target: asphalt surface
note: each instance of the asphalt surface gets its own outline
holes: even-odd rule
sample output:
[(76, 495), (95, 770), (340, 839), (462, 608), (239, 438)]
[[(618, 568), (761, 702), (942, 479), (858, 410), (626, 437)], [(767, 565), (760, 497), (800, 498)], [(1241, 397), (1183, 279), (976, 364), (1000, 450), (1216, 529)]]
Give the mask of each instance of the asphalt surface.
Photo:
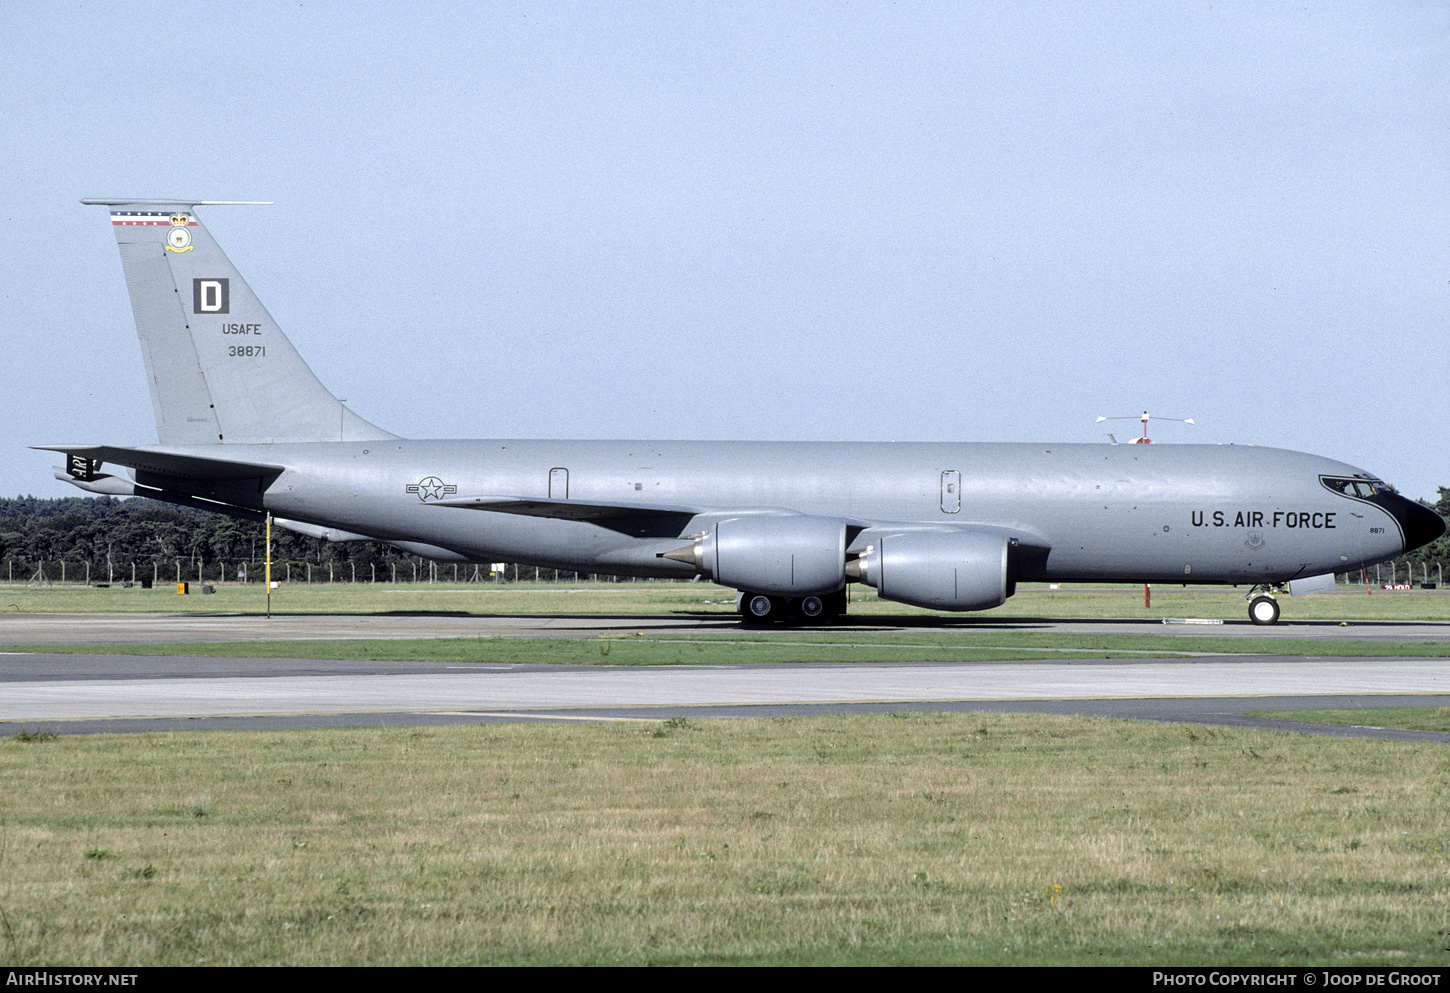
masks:
[[(604, 615), (552, 615), (486, 614), (461, 611), (397, 612), (363, 615), (224, 613), (45, 614), (0, 613), (0, 644), (62, 644), (66, 645), (261, 640), (375, 640), (458, 637), (523, 638), (590, 638), (612, 633), (644, 631), (652, 635), (708, 634), (729, 637), (742, 633), (734, 614)], [(996, 618), (989, 614), (969, 614), (958, 617), (858, 616), (829, 629), (834, 632), (935, 631), (1005, 632), (1038, 631), (1073, 634), (1240, 637), (1323, 640), (1394, 641), (1398, 642), (1443, 641), (1450, 637), (1450, 624), (1432, 622), (1284, 621), (1269, 627), (1253, 626), (1247, 619), (1214, 624), (1119, 620), (1031, 618)]]
[[(922, 660), (906, 648), (899, 662), (640, 667), (109, 655), (0, 654), (0, 736), (23, 732), (98, 733), (183, 729), (239, 729), (469, 723), (530, 720), (630, 720), (895, 711), (1037, 711), (1450, 743), (1450, 735), (1280, 721), (1247, 716), (1247, 711), (1329, 707), (1450, 706), (1450, 659), (1305, 657), (1258, 655), (959, 663)], [(595, 637), (612, 634), (731, 637), (740, 627), (719, 617), (488, 616), (443, 614), (336, 616), (37, 614), (0, 617), (0, 644), (66, 644), (442, 637)], [(1243, 622), (1206, 627), (1138, 622), (1039, 619), (973, 623), (970, 630), (1032, 630), (1102, 634), (1171, 634), (1377, 641), (1442, 641), (1450, 636), (1450, 624), (1292, 623), (1262, 629)], [(891, 619), (870, 619), (834, 629), (863, 635), (913, 628)]]

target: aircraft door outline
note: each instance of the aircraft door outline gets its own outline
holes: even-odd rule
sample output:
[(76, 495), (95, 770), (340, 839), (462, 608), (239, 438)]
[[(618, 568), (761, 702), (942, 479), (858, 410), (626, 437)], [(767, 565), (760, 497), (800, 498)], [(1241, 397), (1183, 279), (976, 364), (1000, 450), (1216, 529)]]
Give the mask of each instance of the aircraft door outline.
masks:
[(959, 470), (946, 470), (941, 473), (941, 509), (943, 513), (954, 514), (960, 512), (961, 502), (961, 475)]

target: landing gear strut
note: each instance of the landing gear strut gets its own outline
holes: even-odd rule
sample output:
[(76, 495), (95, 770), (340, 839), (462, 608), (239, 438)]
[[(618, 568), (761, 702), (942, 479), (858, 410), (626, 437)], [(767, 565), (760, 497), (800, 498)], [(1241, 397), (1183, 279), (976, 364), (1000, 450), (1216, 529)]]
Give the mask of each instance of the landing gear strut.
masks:
[(1281, 587), (1261, 585), (1250, 590), (1246, 597), (1249, 601), (1248, 613), (1253, 625), (1266, 626), (1275, 624), (1280, 616), (1280, 607), (1275, 597), (1276, 593), (1281, 591)]

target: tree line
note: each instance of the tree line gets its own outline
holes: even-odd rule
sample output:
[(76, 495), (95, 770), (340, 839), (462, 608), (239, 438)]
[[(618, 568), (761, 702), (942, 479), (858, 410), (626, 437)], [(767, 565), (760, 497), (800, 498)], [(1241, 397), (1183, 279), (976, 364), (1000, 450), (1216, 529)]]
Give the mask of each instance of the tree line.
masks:
[[(262, 581), (265, 552), (265, 524), (142, 498), (84, 497), (45, 499), (31, 496), (0, 500), (0, 581), (61, 581), (121, 582), (135, 579), (236, 581), (240, 570), (252, 582)], [(492, 578), (486, 568), (433, 562), (378, 542), (334, 543), (273, 527), (273, 579), (296, 581), (382, 581), (475, 580)], [(1438, 582), (1450, 569), (1450, 534), (1393, 562), (1395, 577)], [(502, 579), (574, 580), (580, 574), (508, 564)], [(1422, 503), (1450, 519), (1450, 488), (1440, 487), (1436, 504)], [(1381, 566), (1380, 578), (1389, 581), (1389, 565)]]
[[(267, 534), (263, 523), (142, 498), (78, 497), (51, 499), (27, 497), (0, 498), (0, 581), (21, 582), (237, 581), (240, 574), (250, 582), (263, 582)], [(272, 526), (273, 580), (298, 582), (435, 581), (506, 579), (577, 580), (578, 573), (507, 564), (503, 577), (492, 577), (490, 567), (434, 562), (378, 542), (333, 543)]]

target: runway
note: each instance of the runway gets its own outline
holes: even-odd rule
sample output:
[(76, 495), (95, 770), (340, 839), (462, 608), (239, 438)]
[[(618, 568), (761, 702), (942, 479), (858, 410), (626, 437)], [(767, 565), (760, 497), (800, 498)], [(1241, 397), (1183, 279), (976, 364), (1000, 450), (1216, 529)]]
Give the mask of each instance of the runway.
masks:
[[(265, 728), (535, 720), (662, 720), (673, 716), (708, 717), (907, 710), (1032, 710), (1246, 726), (1291, 727), (1242, 715), (1249, 710), (1342, 706), (1450, 706), (1450, 660), (1415, 658), (1316, 658), (1254, 655), (971, 663), (938, 662), (757, 664), (649, 667), (336, 661), (301, 659), (16, 654), (0, 656), (0, 735), (24, 730), (75, 733), (193, 728)], [(678, 618), (348, 617), (314, 615), (286, 618), (286, 634), (270, 627), (270, 638), (406, 637), (489, 636), (590, 636), (623, 630), (730, 637), (735, 625)], [(9, 643), (55, 641), (143, 641), (241, 640), (265, 618), (205, 615), (93, 615), (29, 615), (0, 622), (0, 639)], [(1352, 633), (1370, 640), (1445, 639), (1450, 625), (1356, 625)], [(1295, 729), (1448, 742), (1450, 735), (1292, 724)], [(1029, 625), (1034, 629), (1103, 631), (1103, 627), (1080, 621), (1000, 622), (980, 629)], [(1306, 629), (1331, 633), (1328, 625), (1278, 625), (1271, 636), (1304, 639)], [(1167, 625), (1112, 622), (1137, 634), (1163, 634)], [(1239, 625), (1224, 625), (1212, 633), (1227, 634)], [(1256, 636), (1267, 630), (1240, 625)]]

